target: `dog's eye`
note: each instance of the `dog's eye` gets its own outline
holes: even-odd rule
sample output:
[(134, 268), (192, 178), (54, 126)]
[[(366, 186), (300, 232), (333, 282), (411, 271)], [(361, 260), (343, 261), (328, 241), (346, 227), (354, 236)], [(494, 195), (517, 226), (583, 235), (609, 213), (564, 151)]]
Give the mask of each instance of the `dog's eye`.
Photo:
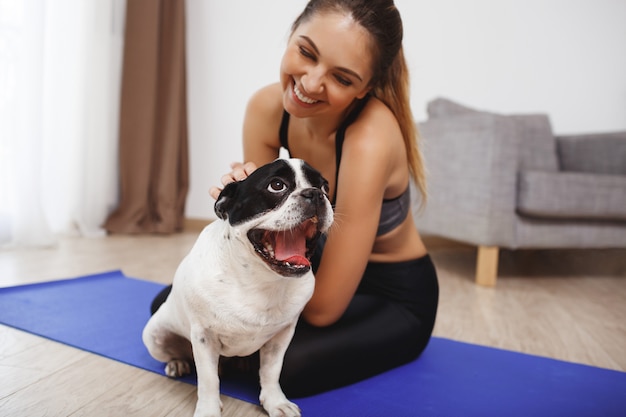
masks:
[(328, 195), (330, 191), (328, 183), (324, 183), (323, 185), (322, 183), (321, 190), (327, 195)]
[(275, 193), (279, 193), (285, 191), (287, 187), (285, 183), (282, 180), (278, 179), (273, 179), (269, 184), (267, 188), (269, 192)]

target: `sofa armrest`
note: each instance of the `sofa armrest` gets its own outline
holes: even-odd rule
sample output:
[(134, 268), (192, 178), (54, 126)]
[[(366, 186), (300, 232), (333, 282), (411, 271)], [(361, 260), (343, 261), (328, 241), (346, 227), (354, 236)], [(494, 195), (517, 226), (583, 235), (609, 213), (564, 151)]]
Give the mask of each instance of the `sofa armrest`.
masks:
[(520, 163), (520, 135), (515, 120), (504, 116), (483, 113), (431, 119), (418, 125), (423, 141), (423, 149), (428, 178), (429, 197), (424, 210), (414, 212), (417, 227), (425, 234), (432, 234), (478, 245), (511, 247), (514, 243), (515, 232), (517, 174)]

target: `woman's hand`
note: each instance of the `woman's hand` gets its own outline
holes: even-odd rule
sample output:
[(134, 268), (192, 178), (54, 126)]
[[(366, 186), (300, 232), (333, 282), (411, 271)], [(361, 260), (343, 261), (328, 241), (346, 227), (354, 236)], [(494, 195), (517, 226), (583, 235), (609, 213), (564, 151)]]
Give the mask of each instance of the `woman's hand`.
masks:
[[(242, 163), (238, 162), (234, 162), (230, 164), (231, 172), (222, 176), (221, 181), (223, 186), (236, 181), (241, 181), (248, 177), (251, 173), (257, 169), (256, 163), (250, 162)], [(223, 189), (215, 186), (210, 188), (209, 192), (212, 198), (217, 199), (222, 190)]]

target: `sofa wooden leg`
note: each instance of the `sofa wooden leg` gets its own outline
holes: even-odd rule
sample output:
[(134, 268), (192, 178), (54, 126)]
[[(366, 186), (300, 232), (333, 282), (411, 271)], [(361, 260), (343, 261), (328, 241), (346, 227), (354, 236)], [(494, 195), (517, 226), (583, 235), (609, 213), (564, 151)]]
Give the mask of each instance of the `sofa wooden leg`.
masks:
[(496, 285), (497, 277), (498, 262), (499, 248), (496, 246), (479, 246), (478, 250), (476, 270), (476, 284), (484, 286), (492, 287)]

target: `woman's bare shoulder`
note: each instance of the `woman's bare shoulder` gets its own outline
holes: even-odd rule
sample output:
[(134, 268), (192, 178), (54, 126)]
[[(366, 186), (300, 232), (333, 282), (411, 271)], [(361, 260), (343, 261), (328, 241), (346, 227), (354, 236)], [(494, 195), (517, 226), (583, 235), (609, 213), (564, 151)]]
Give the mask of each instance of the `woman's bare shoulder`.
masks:
[(402, 134), (397, 120), (392, 112), (383, 102), (376, 98), (371, 98), (359, 117), (349, 128), (346, 133), (346, 141), (344, 147), (348, 149), (352, 149), (367, 153), (374, 157), (385, 158), (394, 147), (402, 144)]
[(384, 193), (384, 198), (391, 198), (398, 195), (398, 190), (403, 191), (406, 186), (407, 172), (407, 160), (403, 137), (399, 124), (393, 113), (384, 103), (377, 99), (371, 99), (359, 118), (347, 131), (343, 149), (342, 166), (346, 168), (342, 172), (347, 176), (346, 181), (350, 183), (357, 180), (357, 176), (367, 176), (373, 187), (376, 183)]

